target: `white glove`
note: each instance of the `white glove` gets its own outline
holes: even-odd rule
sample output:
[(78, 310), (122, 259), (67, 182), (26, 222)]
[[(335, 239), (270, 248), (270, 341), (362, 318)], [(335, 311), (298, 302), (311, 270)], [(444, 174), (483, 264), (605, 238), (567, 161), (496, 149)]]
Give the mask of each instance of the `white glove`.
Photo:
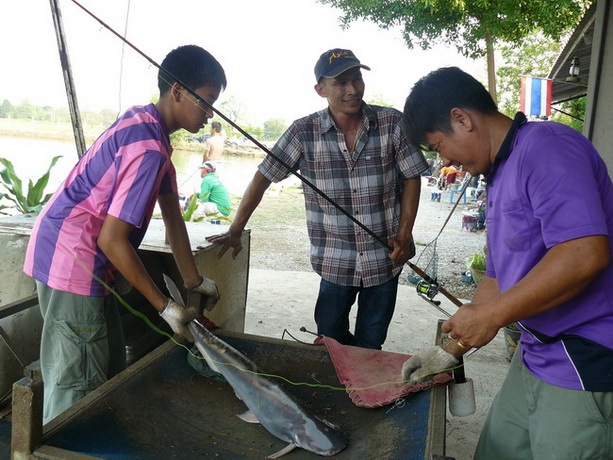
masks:
[(402, 381), (431, 381), (435, 375), (448, 371), (453, 367), (459, 363), (458, 359), (450, 353), (437, 346), (433, 346), (422, 349), (417, 352), (403, 364), (402, 373)]
[(173, 331), (191, 342), (195, 342), (193, 336), (187, 327), (188, 323), (195, 319), (196, 315), (194, 311), (186, 308), (175, 302), (169, 298), (164, 308), (160, 313), (160, 316), (169, 324)]
[[(203, 308), (209, 311), (213, 309), (220, 297), (219, 291), (215, 282), (215, 281), (205, 277), (202, 277), (202, 282), (197, 286), (189, 290), (189, 294), (196, 293), (200, 295), (199, 304), (197, 315), (199, 315), (202, 311)], [(188, 301), (188, 306), (192, 303)]]

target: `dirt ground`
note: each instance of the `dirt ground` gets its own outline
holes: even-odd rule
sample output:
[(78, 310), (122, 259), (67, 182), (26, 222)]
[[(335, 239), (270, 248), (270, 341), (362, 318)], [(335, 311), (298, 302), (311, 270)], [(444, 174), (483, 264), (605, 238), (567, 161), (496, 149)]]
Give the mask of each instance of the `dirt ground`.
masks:
[[(312, 336), (299, 331), (301, 327), (315, 332), (313, 312), (320, 279), (311, 269), (308, 260), (308, 242), (304, 220), (304, 207), (301, 189), (293, 187), (276, 188), (268, 193), (248, 225), (252, 229), (251, 262), (247, 307), (246, 332), (259, 335), (282, 338), (286, 330), (299, 340), (312, 341)], [(414, 263), (432, 253), (435, 245), (438, 258), (438, 280), (452, 293), (464, 301), (472, 296), (475, 285), (461, 281), (462, 272), (466, 271), (465, 260), (476, 251), (482, 249), (485, 242), (485, 234), (463, 230), (461, 215), (469, 206), (460, 205), (435, 243), (435, 239), (452, 208), (445, 193), (440, 203), (430, 201), (432, 189), (424, 183), (420, 207), (414, 231), (414, 235), (418, 248)], [(446, 454), (458, 460), (471, 460), (483, 422), (491, 401), (504, 379), (509, 364), (501, 331), (492, 342), (465, 359), (466, 377), (473, 380), (475, 389), (476, 411), (474, 415), (458, 418), (447, 412)], [(445, 316), (418, 296), (414, 286), (408, 282), (409, 269), (405, 268), (401, 280), (395, 314), (384, 346), (385, 350), (410, 354), (434, 342), (437, 322)], [(453, 313), (457, 307), (439, 294), (437, 298), (446, 312)]]
[[(462, 281), (462, 274), (467, 271), (466, 260), (476, 252), (483, 250), (485, 243), (485, 232), (470, 232), (462, 229), (462, 213), (474, 210), (477, 205), (468, 201), (465, 206), (462, 200), (451, 216), (453, 205), (449, 203), (449, 192), (444, 192), (439, 203), (431, 201), (431, 192), (440, 192), (423, 180), (420, 205), (413, 232), (417, 253), (411, 262), (425, 270), (435, 255), (438, 259), (436, 273), (428, 271), (429, 275), (438, 277), (439, 284), (456, 297), (463, 299), (470, 299), (474, 292), (474, 284)], [(280, 185), (274, 185), (266, 194), (247, 225), (252, 231), (252, 242), (251, 267), (284, 270), (312, 271), (308, 257), (309, 245), (305, 221), (304, 198), (296, 179), (289, 179)], [(400, 284), (409, 285), (408, 277), (413, 272), (407, 266), (400, 277)]]

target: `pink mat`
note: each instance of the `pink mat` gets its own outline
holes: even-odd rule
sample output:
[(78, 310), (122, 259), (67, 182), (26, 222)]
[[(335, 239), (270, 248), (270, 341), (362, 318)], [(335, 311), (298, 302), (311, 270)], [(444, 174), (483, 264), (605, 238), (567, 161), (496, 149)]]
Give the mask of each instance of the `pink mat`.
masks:
[(449, 373), (443, 373), (434, 377), (433, 381), (428, 383), (418, 382), (401, 383), (401, 372), (404, 362), (412, 356), (403, 354), (344, 345), (329, 337), (323, 337), (315, 340), (316, 343), (322, 343), (326, 346), (335, 368), (340, 382), (345, 386), (352, 401), (359, 407), (372, 408), (380, 407), (394, 402), (414, 392), (425, 390), (437, 385), (445, 384), (453, 379)]

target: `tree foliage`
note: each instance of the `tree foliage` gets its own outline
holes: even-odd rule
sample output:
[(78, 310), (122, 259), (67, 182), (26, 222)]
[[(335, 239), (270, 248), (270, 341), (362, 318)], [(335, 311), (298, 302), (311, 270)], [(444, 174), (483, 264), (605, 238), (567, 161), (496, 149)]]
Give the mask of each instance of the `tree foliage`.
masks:
[(284, 120), (280, 119), (270, 119), (264, 122), (263, 131), (263, 140), (277, 140), (283, 133), (287, 129), (287, 125)]
[(516, 45), (505, 43), (500, 46), (500, 54), (503, 64), (498, 67), (497, 74), (499, 97), (499, 110), (511, 117), (519, 110), (521, 75), (546, 78), (559, 53), (560, 45), (559, 40), (546, 37), (540, 33), (529, 35)]
[[(249, 134), (257, 139), (263, 139), (263, 128), (259, 126), (255, 125), (251, 123), (243, 123), (240, 127)], [(237, 130), (233, 130), (233, 134), (237, 136), (242, 137), (243, 135)]]
[(587, 98), (585, 96), (580, 98), (575, 99), (562, 103), (561, 108), (555, 111), (552, 117), (553, 120), (569, 125), (578, 131), (583, 132), (586, 109)]
[(592, 0), (506, 0), (320, 0), (320, 2), (339, 8), (343, 13), (340, 19), (343, 26), (347, 27), (353, 21), (366, 19), (385, 29), (397, 26), (403, 27), (403, 38), (410, 49), (417, 45), (423, 49), (429, 49), (435, 44), (440, 43), (455, 46), (460, 54), (470, 58), (485, 56), (486, 50), (485, 40), (489, 36), (498, 42), (519, 43), (536, 30), (540, 30), (545, 36), (554, 38), (558, 37), (575, 25)]
[(9, 118), (11, 113), (13, 112), (13, 107), (9, 100), (5, 99), (0, 106), (0, 118)]
[(230, 98), (220, 104), (221, 111), (232, 121), (235, 122), (239, 121), (244, 114), (245, 108), (243, 104), (235, 97), (231, 96)]
[[(520, 107), (520, 98), (521, 76), (528, 75), (541, 78), (545, 78), (554, 64), (559, 52), (560, 44), (558, 40), (545, 37), (541, 34), (527, 36), (517, 47), (509, 44), (503, 44), (500, 48), (500, 54), (504, 64), (498, 67), (497, 73), (499, 88), (499, 109), (508, 116), (513, 117)], [(555, 107), (551, 119), (568, 125), (581, 132), (583, 128), (583, 121), (585, 117), (586, 98), (584, 97), (562, 103), (559, 107)]]
[(376, 93), (371, 96), (368, 101), (365, 102), (370, 105), (375, 105), (385, 107), (392, 107), (392, 104), (387, 101), (384, 96), (380, 93)]
[[(55, 123), (71, 123), (70, 113), (67, 107), (57, 108), (46, 106), (38, 106), (25, 101), (18, 104), (12, 104), (9, 100), (5, 99), (0, 106), (0, 118), (21, 119), (34, 120)], [(83, 124), (89, 127), (100, 127), (103, 129), (111, 125), (117, 119), (115, 114), (111, 109), (107, 109), (97, 112), (84, 110), (80, 113)]]

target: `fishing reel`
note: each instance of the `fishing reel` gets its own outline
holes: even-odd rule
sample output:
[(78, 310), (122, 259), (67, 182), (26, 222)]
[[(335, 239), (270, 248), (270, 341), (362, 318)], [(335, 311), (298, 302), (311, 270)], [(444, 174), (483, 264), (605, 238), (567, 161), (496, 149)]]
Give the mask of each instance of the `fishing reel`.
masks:
[(439, 285), (435, 282), (429, 282), (422, 279), (416, 285), (416, 290), (419, 295), (427, 298), (428, 301), (433, 302), (434, 297), (438, 294)]

